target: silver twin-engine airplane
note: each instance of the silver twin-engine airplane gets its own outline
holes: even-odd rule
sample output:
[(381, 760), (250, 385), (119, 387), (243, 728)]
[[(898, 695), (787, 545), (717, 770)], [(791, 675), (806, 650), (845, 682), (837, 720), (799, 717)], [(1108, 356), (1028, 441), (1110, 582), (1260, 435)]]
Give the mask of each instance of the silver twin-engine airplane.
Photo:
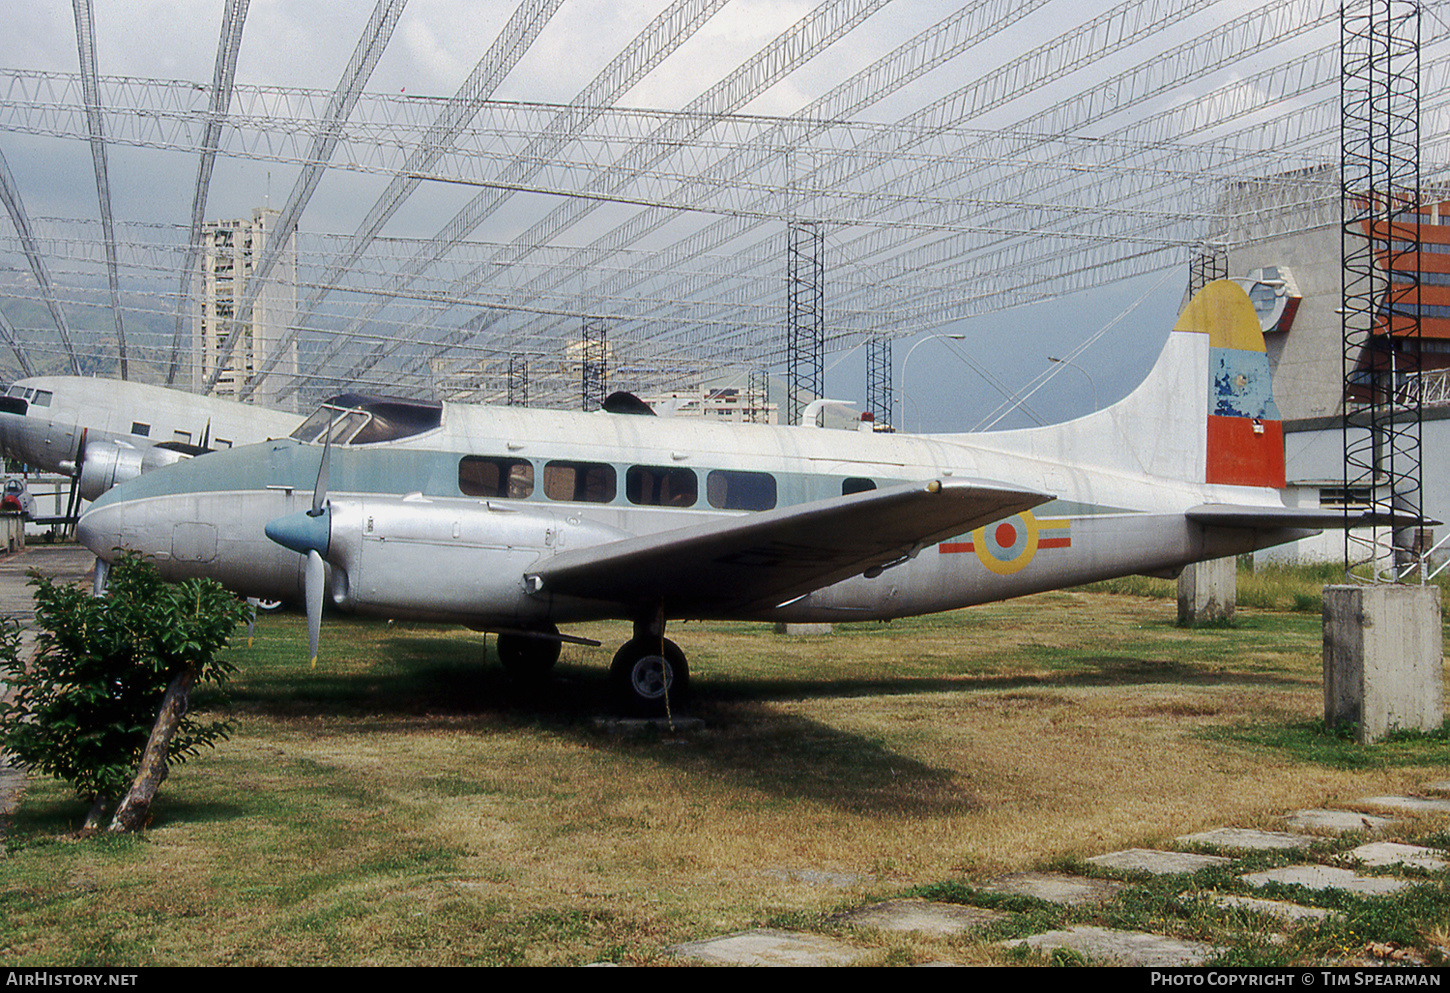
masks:
[(1157, 363), (1139, 388), (1111, 408), (1056, 426), (990, 433), (911, 436), (591, 413), (338, 397), (285, 439), (222, 452), (146, 474), (102, 496), (79, 521), (80, 539), (105, 562), (127, 549), (152, 557), (168, 578), (210, 576), (245, 596), (307, 600), (314, 661), (324, 592), (344, 611), (462, 624), (497, 633), (500, 660), (520, 676), (545, 674), (560, 652), (559, 625), (608, 617), (633, 620), (635, 636), (614, 655), (610, 681), (626, 707), (648, 714), (684, 697), (687, 659), (663, 634), (667, 618), (806, 622), (884, 619), (941, 611), (1133, 573), (1171, 574), (1185, 565), (1280, 544), (1347, 522), (1339, 511), (1285, 506), (1283, 439), (1258, 318), (1242, 288), (1221, 280), (1197, 294), (1182, 313)]

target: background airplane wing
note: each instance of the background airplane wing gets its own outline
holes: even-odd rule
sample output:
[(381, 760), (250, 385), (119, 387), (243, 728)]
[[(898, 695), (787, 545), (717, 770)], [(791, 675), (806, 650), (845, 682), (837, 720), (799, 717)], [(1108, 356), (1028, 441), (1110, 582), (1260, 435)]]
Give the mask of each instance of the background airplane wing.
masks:
[(989, 481), (935, 481), (904, 484), (560, 553), (529, 575), (540, 592), (647, 607), (663, 602), (667, 615), (686, 616), (726, 609), (766, 608), (869, 570), (894, 564), (930, 545), (1052, 500), (1052, 496)]

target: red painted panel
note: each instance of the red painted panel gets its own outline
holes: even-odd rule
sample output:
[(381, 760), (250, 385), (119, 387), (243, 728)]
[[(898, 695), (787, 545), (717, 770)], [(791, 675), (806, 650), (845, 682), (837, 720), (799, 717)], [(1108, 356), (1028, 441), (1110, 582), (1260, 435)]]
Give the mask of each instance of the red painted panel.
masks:
[[(1284, 441), (1281, 422), (1235, 417), (1209, 416), (1208, 421), (1206, 482), (1212, 483), (1283, 488), (1285, 483)], [(1255, 431), (1255, 425), (1259, 425), (1263, 431)]]

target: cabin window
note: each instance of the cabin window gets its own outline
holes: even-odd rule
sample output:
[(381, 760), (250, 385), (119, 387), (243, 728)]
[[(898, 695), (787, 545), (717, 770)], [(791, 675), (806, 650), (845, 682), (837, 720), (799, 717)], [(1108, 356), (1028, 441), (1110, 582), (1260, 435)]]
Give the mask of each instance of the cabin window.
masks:
[(192, 441), (192, 435), (190, 432), (175, 430), (173, 433), (173, 441), (189, 445)]
[(145, 437), (149, 436), (150, 425), (139, 422), (133, 422), (130, 431), (131, 434), (139, 437)]
[(524, 499), (532, 494), (534, 487), (534, 469), (532, 463), (527, 460), (473, 456), (466, 456), (460, 459), (458, 481), (459, 489), (464, 495), (488, 498)]
[(842, 487), (842, 495), (847, 495), (874, 490), (878, 487), (873, 480), (866, 478), (853, 477), (843, 480)]
[(544, 467), (544, 490), (547, 497), (552, 500), (597, 503), (607, 503), (613, 501), (616, 491), (616, 474), (612, 465), (582, 462), (552, 461)]
[(678, 467), (631, 466), (626, 472), (626, 496), (631, 504), (648, 506), (693, 507), (698, 499), (698, 481), (693, 469)]
[(777, 486), (775, 478), (767, 473), (730, 470), (712, 470), (707, 477), (707, 496), (709, 504), (716, 509), (758, 511), (769, 510), (777, 505)]
[(36, 390), (34, 397), (31, 403), (36, 406), (41, 407), (47, 407), (51, 405), (52, 397), (52, 392), (45, 390)]
[(213, 450), (228, 449), (233, 446), (233, 442), (227, 439), (217, 438), (212, 443)]

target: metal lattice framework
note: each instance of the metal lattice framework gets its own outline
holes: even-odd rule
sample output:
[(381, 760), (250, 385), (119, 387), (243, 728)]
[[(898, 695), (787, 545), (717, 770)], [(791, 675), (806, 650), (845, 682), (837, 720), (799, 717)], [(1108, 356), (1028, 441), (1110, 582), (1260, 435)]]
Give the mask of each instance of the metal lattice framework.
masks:
[(1343, 295), (1342, 310), (1346, 406), (1344, 420), (1345, 492), (1387, 493), (1391, 509), (1417, 524), (1395, 528), (1377, 527), (1358, 534), (1346, 529), (1346, 571), (1368, 564), (1376, 579), (1399, 580), (1419, 571), (1423, 582), (1421, 535), (1424, 531), (1423, 468), (1423, 392), (1403, 386), (1418, 371), (1421, 349), (1421, 172), (1420, 5), (1412, 0), (1362, 0), (1344, 5), (1342, 26), (1343, 66), (1343, 145), (1341, 168), (1345, 212), (1342, 224)]
[[(73, 0), (80, 68), (0, 69), (0, 148), (12, 156), (82, 145), (91, 150), (100, 211), (48, 206), (53, 194), (32, 177), (24, 189), (0, 157), (0, 194), (13, 224), (0, 232), (0, 376), (81, 369), (208, 389), (216, 380), (187, 383), (198, 263), (218, 176), (253, 162), (292, 181), (224, 349), (232, 348), (289, 232), (296, 230), (295, 311), (241, 391), (303, 403), (344, 389), (568, 406), (579, 403), (585, 328), (607, 326), (610, 385), (645, 393), (696, 386), (733, 370), (772, 370), (793, 381), (792, 400), (821, 393), (821, 355), (866, 343), (889, 398), (889, 342), (989, 312), (1192, 262), (1208, 243), (1217, 251), (1340, 221), (1339, 0), (1270, 0), (1243, 14), (1216, 0), (1124, 0), (1097, 14), (1067, 0), (980, 0), (925, 24), (919, 6), (885, 0), (828, 0), (662, 109), (632, 105), (639, 86), (699, 54), (730, 0), (661, 0), (660, 12), (562, 102), (498, 102), (500, 87), (528, 77), (541, 35), (566, 28), (571, 9), (560, 0), (521, 1), (450, 98), (365, 89), (406, 10), (402, 0), (377, 0), (333, 89), (239, 83), (248, 0), (224, 0), (211, 83), (100, 74), (91, 0)], [(1429, 16), (1416, 43), (1423, 98), (1415, 143), (1424, 183), (1444, 181), (1450, 161), (1450, 27)], [(117, 195), (116, 172), (143, 161), (194, 177), (189, 208), (172, 217)], [(366, 194), (326, 204), (329, 175)], [(308, 219), (351, 215), (343, 233), (330, 233)]]

